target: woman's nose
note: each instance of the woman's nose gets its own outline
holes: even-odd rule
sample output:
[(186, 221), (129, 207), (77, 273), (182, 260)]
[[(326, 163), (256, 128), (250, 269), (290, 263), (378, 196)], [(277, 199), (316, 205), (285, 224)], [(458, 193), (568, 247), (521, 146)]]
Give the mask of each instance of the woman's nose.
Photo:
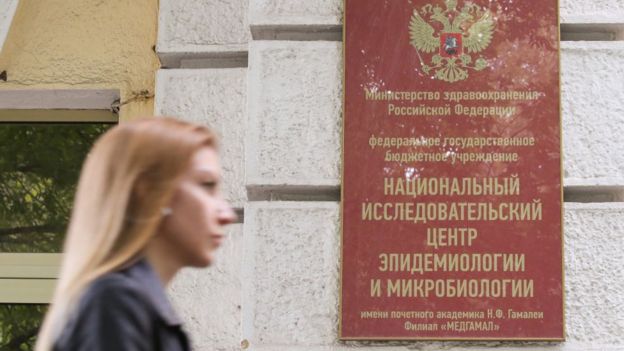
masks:
[(227, 201), (223, 201), (223, 202), (218, 214), (219, 221), (221, 225), (226, 225), (235, 222), (237, 218), (236, 214), (230, 205)]

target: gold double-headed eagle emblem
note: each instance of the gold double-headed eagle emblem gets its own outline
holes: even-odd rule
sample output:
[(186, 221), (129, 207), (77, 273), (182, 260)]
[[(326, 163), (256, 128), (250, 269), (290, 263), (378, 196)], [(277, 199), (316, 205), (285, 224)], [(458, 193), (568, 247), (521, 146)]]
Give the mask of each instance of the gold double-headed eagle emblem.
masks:
[[(477, 71), (482, 70), (488, 66), (488, 61), (481, 55), (474, 60), (471, 54), (478, 54), (488, 47), (492, 40), (495, 25), (493, 17), (489, 10), (482, 8), (468, 1), (461, 10), (457, 10), (457, 0), (444, 0), (446, 10), (439, 6), (428, 4), (414, 11), (409, 25), (410, 43), (416, 50), (424, 73), (429, 74), (433, 71), (434, 78), (451, 83), (467, 79), (469, 69)], [(437, 51), (431, 58), (431, 64), (426, 64), (423, 60), (421, 53), (431, 54)]]

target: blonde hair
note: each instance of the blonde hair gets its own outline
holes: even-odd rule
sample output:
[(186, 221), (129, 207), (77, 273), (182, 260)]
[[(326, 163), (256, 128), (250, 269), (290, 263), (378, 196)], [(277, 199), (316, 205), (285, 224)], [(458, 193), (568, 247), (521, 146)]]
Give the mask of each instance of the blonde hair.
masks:
[(116, 126), (99, 138), (84, 162), (77, 190), (64, 248), (64, 252), (60, 275), (51, 305), (40, 331), (36, 347), (36, 351), (50, 351), (65, 327), (75, 306), (88, 285), (97, 278), (109, 272), (117, 270), (137, 258), (155, 233), (162, 219), (161, 211), (170, 201), (173, 191), (173, 186), (186, 169), (194, 153), (203, 146), (217, 147), (214, 135), (208, 128), (165, 117), (141, 119)]

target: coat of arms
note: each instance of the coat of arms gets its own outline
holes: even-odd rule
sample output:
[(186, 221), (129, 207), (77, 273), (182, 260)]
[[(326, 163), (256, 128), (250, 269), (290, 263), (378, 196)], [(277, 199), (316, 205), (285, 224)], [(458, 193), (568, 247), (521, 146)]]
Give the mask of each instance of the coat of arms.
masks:
[[(410, 42), (418, 54), (423, 72), (429, 74), (433, 70), (436, 78), (451, 83), (467, 79), (469, 69), (480, 71), (488, 66), (487, 60), (480, 55), (473, 61), (471, 54), (478, 54), (488, 47), (491, 42), (495, 26), (491, 12), (468, 1), (461, 10), (457, 10), (457, 0), (445, 0), (446, 11), (441, 6), (425, 5), (419, 10), (414, 10), (409, 26)], [(431, 65), (426, 64), (421, 56), (421, 52), (429, 54), (436, 52), (431, 59)]]

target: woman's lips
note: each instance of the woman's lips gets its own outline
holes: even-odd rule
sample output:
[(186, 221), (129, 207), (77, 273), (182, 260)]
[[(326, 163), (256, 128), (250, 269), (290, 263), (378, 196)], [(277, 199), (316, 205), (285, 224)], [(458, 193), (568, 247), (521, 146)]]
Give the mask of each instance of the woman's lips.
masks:
[(214, 234), (212, 235), (211, 236), (212, 241), (216, 247), (221, 246), (225, 238), (225, 236), (220, 234)]

